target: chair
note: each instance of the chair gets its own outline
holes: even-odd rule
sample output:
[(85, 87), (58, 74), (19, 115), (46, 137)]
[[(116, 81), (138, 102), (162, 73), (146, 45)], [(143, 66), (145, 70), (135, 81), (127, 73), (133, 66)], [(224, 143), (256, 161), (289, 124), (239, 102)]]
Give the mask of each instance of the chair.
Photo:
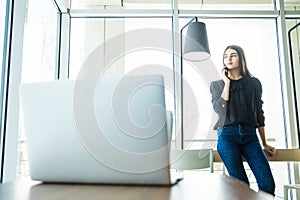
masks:
[[(213, 173), (213, 153), (212, 149), (190, 150), (175, 149), (171, 149), (170, 156), (171, 165), (170, 169), (183, 170), (188, 170), (199, 169), (210, 168), (210, 172)], [(167, 117), (167, 125), (168, 139), (170, 143), (172, 140), (172, 131), (173, 119), (173, 115), (171, 111), (167, 111), (166, 113)]]
[(173, 120), (173, 116), (172, 111), (168, 111), (167, 109), (166, 113), (167, 125), (167, 129), (168, 141), (171, 142), (172, 140), (172, 134)]
[(288, 195), (289, 197), (288, 193), (289, 189), (293, 189), (300, 190), (300, 184), (287, 184), (289, 185), (284, 185), (284, 200), (288, 200)]
[(185, 170), (192, 170), (199, 169), (210, 168), (210, 172), (213, 173), (213, 153), (212, 149), (189, 150), (176, 149), (172, 149), (170, 154), (171, 165), (170, 169)]

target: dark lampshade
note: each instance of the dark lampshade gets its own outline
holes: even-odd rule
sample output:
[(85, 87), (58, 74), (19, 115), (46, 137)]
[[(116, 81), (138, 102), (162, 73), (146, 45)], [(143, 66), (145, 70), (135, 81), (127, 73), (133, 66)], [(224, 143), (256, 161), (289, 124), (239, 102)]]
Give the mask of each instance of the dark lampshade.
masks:
[(188, 60), (193, 61), (201, 61), (206, 59), (210, 57), (210, 52), (208, 43), (208, 39), (206, 29), (206, 25), (202, 22), (192, 22), (188, 27), (186, 39), (184, 47), (183, 57)]

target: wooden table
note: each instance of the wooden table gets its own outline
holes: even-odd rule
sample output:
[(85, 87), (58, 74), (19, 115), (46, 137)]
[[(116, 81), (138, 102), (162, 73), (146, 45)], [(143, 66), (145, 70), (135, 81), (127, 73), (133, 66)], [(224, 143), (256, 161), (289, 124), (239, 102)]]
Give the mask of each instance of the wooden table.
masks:
[[(274, 162), (274, 161), (281, 162), (290, 162), (288, 161), (295, 162), (299, 162), (300, 160), (300, 149), (295, 149), (295, 148), (293, 149), (277, 149), (276, 152), (275, 156), (271, 157), (268, 157), (268, 160)], [(217, 151), (215, 149), (213, 152), (213, 162), (222, 162), (222, 161)]]
[(255, 192), (252, 190), (245, 184), (233, 178), (226, 175), (198, 172), (194, 173), (187, 173), (182, 181), (173, 186), (135, 186), (113, 185), (90, 185), (68, 184), (44, 184), (30, 180), (18, 181), (14, 183), (10, 183), (0, 184), (0, 200), (49, 200), (101, 200), (105, 199), (110, 200), (185, 200), (183, 199), (192, 200), (194, 199), (199, 200), (270, 200), (274, 198), (272, 196), (263, 192)]

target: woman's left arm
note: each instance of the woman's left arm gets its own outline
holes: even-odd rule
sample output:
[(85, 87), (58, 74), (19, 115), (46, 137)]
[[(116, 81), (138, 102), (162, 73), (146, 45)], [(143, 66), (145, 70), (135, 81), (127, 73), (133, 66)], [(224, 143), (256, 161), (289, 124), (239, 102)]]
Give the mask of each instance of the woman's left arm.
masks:
[(265, 130), (264, 126), (260, 126), (262, 127), (258, 127), (258, 130), (262, 144), (266, 152), (267, 156), (271, 156), (271, 157), (275, 155), (276, 153), (276, 148), (275, 148), (271, 146), (266, 143)]
[(259, 125), (258, 130), (262, 144), (264, 148), (267, 155), (268, 156), (274, 156), (276, 153), (276, 148), (273, 147), (268, 145), (266, 141), (264, 122), (265, 121), (264, 112), (262, 108), (263, 101), (262, 100), (262, 86), (259, 80), (257, 79), (253, 79), (256, 80), (256, 101), (257, 117), (257, 121)]

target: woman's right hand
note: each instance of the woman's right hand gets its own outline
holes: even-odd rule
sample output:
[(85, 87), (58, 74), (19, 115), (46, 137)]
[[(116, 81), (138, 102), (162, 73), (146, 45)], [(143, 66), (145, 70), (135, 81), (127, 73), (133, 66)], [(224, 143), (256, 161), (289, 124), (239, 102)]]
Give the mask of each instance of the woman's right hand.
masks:
[(225, 85), (222, 93), (221, 96), (224, 100), (228, 101), (229, 99), (230, 83), (230, 79), (228, 77), (228, 70), (225, 65), (222, 69), (222, 78), (225, 83)]
[(231, 82), (230, 81), (230, 79), (228, 77), (228, 70), (226, 66), (224, 65), (222, 69), (222, 78), (225, 83)]

